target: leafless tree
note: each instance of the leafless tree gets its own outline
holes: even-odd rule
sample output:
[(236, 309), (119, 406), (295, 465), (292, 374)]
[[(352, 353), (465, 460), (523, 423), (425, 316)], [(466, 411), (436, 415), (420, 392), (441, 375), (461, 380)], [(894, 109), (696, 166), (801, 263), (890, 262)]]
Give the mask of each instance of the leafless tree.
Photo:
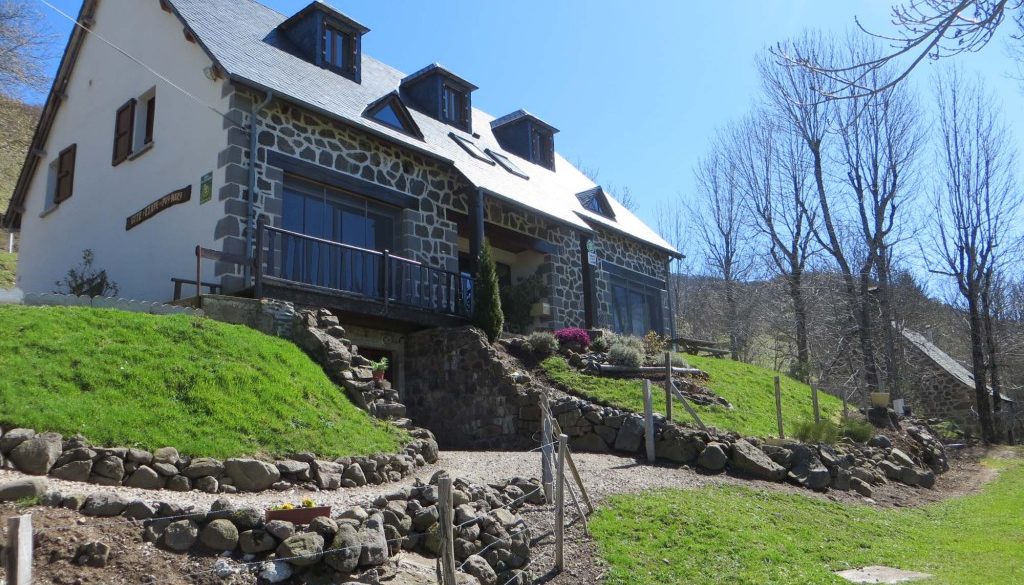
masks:
[[(639, 203), (628, 186), (619, 186), (613, 183), (609, 183), (602, 186), (606, 192), (616, 199), (620, 204), (628, 210), (635, 213), (639, 208)], [(577, 158), (574, 164), (585, 176), (595, 183), (599, 185), (600, 169), (589, 165), (581, 158)]]
[(43, 68), (49, 53), (47, 49), (50, 37), (42, 25), (42, 17), (31, 3), (17, 0), (0, 0), (0, 94), (12, 97), (17, 96), (22, 89), (40, 89), (46, 80)]
[(1002, 265), (1004, 250), (1014, 243), (1020, 206), (1024, 201), (1013, 175), (1016, 163), (1005, 127), (1001, 124), (999, 111), (979, 80), (968, 80), (956, 70), (938, 78), (936, 85), (939, 115), (938, 187), (935, 202), (934, 244), (930, 246), (931, 271), (948, 276), (953, 281), (966, 308), (977, 408), (983, 439), (992, 442), (996, 441), (988, 384), (990, 378), (986, 355), (986, 318), (984, 295), (991, 291), (992, 273)]
[[(921, 62), (977, 51), (986, 46), (1008, 15), (1016, 25), (1014, 53), (1019, 57), (1024, 56), (1024, 0), (911, 0), (893, 6), (890, 19), (897, 30), (893, 36), (870, 31), (857, 20), (857, 26), (867, 35), (890, 44), (891, 50), (868, 59), (846, 62), (839, 64), (818, 60), (815, 55), (803, 52), (797, 47), (779, 45), (772, 50), (778, 57), (828, 78), (832, 83), (822, 87), (815, 101), (864, 97), (889, 90), (908, 77)], [(881, 77), (876, 76), (879, 71), (895, 67), (898, 73)], [(834, 92), (836, 87), (850, 91)]]
[(730, 137), (735, 174), (745, 208), (752, 219), (752, 226), (768, 243), (768, 263), (771, 271), (782, 278), (792, 305), (792, 329), (795, 334), (796, 364), (792, 371), (801, 380), (810, 381), (810, 347), (808, 333), (808, 316), (803, 279), (808, 261), (816, 249), (812, 236), (817, 218), (817, 206), (810, 194), (811, 166), (806, 150), (788, 125), (781, 125), (761, 109), (756, 111), (733, 130)]

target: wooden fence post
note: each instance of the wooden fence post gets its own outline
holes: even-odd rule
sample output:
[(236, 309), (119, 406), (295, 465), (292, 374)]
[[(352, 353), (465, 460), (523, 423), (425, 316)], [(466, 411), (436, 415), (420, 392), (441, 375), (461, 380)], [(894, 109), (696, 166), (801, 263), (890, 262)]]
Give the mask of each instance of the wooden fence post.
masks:
[(652, 399), (651, 394), (650, 381), (645, 379), (643, 383), (645, 418), (645, 436), (646, 452), (648, 461), (653, 463), (655, 459), (654, 428)]
[(671, 352), (665, 352), (665, 372), (666, 378), (665, 382), (666, 418), (669, 422), (673, 420), (673, 405), (672, 394), (673, 380), (672, 382), (673, 369), (671, 357), (672, 356)]
[(775, 397), (776, 407), (776, 414), (778, 426), (779, 439), (785, 439), (782, 412), (781, 389), (780, 377), (775, 375), (774, 380)]
[(551, 467), (553, 456), (553, 445), (552, 416), (548, 404), (547, 397), (542, 397), (542, 445), (541, 449), (542, 463), (542, 487), (546, 502), (550, 504), (552, 501), (552, 471)]
[(7, 527), (7, 543), (5, 565), (8, 585), (30, 585), (32, 580), (32, 551), (33, 541), (31, 515), (25, 515), (8, 518)]
[(707, 432), (708, 430), (706, 426), (702, 421), (697, 413), (690, 404), (679, 388), (673, 383), (673, 390), (675, 397), (679, 400), (686, 410), (695, 421), (701, 430)]
[(820, 424), (820, 415), (818, 395), (817, 388), (813, 385), (811, 385), (811, 392), (814, 420), (816, 425)]
[(453, 517), (454, 513), (453, 506), (452, 483), (450, 476), (446, 473), (438, 478), (438, 504), (440, 508), (440, 526), (442, 541), (441, 560), (443, 585), (457, 585), (454, 552)]
[(559, 446), (555, 492), (555, 520), (554, 525), (555, 547), (555, 571), (561, 572), (564, 567), (564, 506), (565, 470), (566, 455), (568, 446), (568, 437), (564, 434), (559, 434)]

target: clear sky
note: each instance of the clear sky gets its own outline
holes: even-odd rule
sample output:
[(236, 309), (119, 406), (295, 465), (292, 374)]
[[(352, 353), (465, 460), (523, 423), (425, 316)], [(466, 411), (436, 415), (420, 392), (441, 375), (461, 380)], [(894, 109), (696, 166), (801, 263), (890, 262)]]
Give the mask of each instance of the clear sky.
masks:
[[(481, 88), (474, 94), (474, 106), (498, 116), (524, 107), (559, 129), (555, 146), (565, 158), (599, 170), (599, 183), (629, 186), (640, 205), (639, 214), (654, 225), (659, 202), (693, 195), (693, 169), (716, 129), (745, 113), (759, 89), (753, 63), (756, 54), (769, 45), (812, 27), (841, 34), (854, 25), (855, 15), (875, 31), (893, 32), (888, 22), (889, 0), (772, 0), (732, 2), (668, 0), (633, 2), (602, 0), (517, 0), (476, 2), (468, 0), (332, 0), (333, 6), (372, 29), (364, 38), (364, 52), (409, 73), (437, 61)], [(1016, 72), (1014, 62), (1006, 57), (1006, 31), (981, 53), (955, 59), (966, 70), (979, 72), (1001, 101), (1018, 141), (1024, 136), (1024, 110), (1020, 82), (1007, 76)], [(57, 58), (70, 31), (70, 23), (39, 3), (55, 36)], [(282, 13), (292, 14), (307, 4), (307, 0), (262, 0)], [(936, 65), (928, 64), (915, 73), (913, 82), (927, 99), (929, 73)], [(66, 12), (77, 14), (79, 0), (50, 0)]]

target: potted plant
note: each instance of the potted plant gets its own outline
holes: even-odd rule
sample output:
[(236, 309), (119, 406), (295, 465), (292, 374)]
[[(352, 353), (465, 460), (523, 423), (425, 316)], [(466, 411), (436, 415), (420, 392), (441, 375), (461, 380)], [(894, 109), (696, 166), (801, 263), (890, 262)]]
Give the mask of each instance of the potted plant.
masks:
[(378, 382), (383, 381), (389, 367), (389, 363), (387, 357), (383, 357), (378, 361), (371, 361), (370, 366), (372, 371), (373, 379)]
[(268, 522), (272, 520), (281, 520), (291, 522), (294, 524), (309, 524), (314, 518), (325, 516), (330, 518), (331, 512), (331, 506), (318, 506), (309, 498), (305, 498), (298, 507), (290, 502), (274, 506), (265, 512), (265, 520)]

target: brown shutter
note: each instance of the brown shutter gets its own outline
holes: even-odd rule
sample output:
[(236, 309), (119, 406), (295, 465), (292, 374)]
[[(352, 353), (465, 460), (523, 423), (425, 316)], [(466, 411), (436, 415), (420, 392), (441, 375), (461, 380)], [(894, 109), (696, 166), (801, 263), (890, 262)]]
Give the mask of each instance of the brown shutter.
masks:
[(54, 195), (54, 203), (60, 203), (72, 196), (73, 190), (76, 150), (76, 143), (63, 150), (59, 155), (57, 167), (57, 178), (56, 187)]
[(132, 151), (132, 146), (136, 100), (131, 99), (116, 111), (112, 164), (116, 166), (128, 158)]

